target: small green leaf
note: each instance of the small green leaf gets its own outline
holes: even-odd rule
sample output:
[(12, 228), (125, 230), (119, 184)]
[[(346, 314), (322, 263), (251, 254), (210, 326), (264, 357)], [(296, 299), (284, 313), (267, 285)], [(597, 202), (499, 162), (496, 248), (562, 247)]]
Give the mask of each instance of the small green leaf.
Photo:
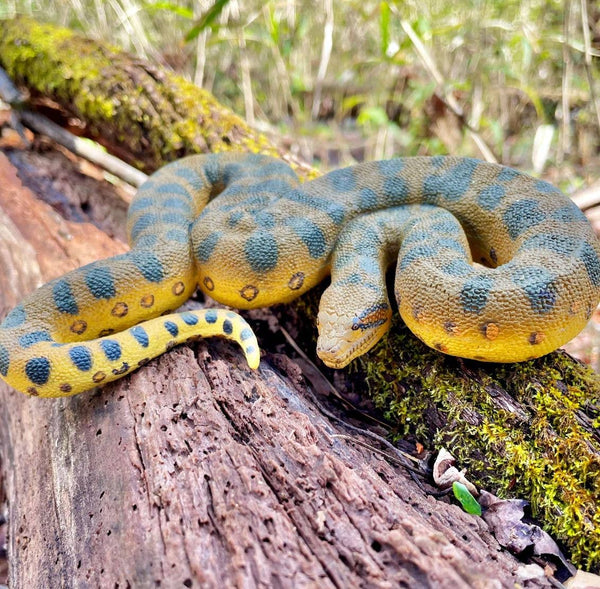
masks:
[(455, 481), (452, 486), (454, 494), (456, 498), (467, 513), (480, 516), (482, 512), (481, 507), (477, 501), (464, 484), (457, 481)]

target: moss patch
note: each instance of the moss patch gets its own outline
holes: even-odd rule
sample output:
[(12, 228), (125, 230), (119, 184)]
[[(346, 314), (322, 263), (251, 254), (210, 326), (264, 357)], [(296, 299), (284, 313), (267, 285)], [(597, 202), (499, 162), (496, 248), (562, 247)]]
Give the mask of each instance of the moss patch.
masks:
[[(600, 396), (600, 379), (590, 370), (560, 351), (539, 359), (518, 364), (489, 365), (443, 356), (427, 348), (403, 327), (397, 325), (394, 332), (362, 364), (360, 371), (365, 373), (368, 392), (396, 429), (398, 435), (415, 434), (423, 444), (436, 448), (445, 446), (454, 454), (473, 482), (502, 497), (521, 497), (530, 501), (533, 515), (544, 523), (545, 529), (569, 549), (574, 563), (584, 568), (597, 570), (600, 566), (600, 439), (597, 431)], [(434, 414), (438, 419), (425, 419)]]
[[(389, 334), (369, 353), (355, 361), (345, 370), (346, 388), (370, 397), (392, 426), (395, 437), (412, 437), (433, 451), (443, 446), (450, 450), (475, 484), (504, 498), (516, 497), (528, 499), (533, 514), (553, 537), (563, 544), (575, 564), (587, 570), (600, 570), (600, 378), (592, 371), (560, 350), (537, 360), (516, 364), (488, 364), (445, 356), (425, 346), (397, 318)], [(292, 306), (301, 316), (315, 317), (319, 293), (310, 293)], [(309, 350), (314, 351), (314, 333), (310, 333), (311, 342)]]

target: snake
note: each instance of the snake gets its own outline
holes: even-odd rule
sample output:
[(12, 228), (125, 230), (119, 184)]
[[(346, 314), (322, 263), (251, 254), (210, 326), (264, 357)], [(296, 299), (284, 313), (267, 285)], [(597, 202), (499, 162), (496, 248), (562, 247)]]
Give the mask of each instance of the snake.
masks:
[[(465, 157), (444, 156), (399, 158), (355, 164), (303, 182), (285, 161), (259, 154), (220, 153), (189, 156), (163, 166), (141, 185), (130, 205), (127, 220), (129, 252), (80, 267), (40, 287), (9, 312), (0, 326), (0, 375), (11, 387), (32, 396), (51, 397), (72, 395), (120, 378), (176, 345), (200, 337), (221, 336), (239, 343), (251, 368), (259, 367), (260, 353), (256, 337), (248, 323), (234, 311), (214, 308), (176, 312), (198, 287), (217, 302), (238, 310), (290, 302), (331, 275), (319, 303), (317, 354), (328, 367), (341, 368), (373, 347), (386, 334), (396, 307), (408, 328), (427, 345), (444, 354), (485, 362), (519, 362), (543, 356), (569, 341), (585, 326), (600, 298), (600, 245), (587, 218), (571, 200), (551, 184), (509, 167)], [(387, 276), (396, 264), (392, 303), (388, 294)]]

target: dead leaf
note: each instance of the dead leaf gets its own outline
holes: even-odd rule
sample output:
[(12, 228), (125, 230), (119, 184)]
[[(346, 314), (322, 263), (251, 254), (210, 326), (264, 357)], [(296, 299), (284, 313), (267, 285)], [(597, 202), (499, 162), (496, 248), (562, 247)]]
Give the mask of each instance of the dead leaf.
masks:
[(442, 448), (439, 452), (433, 467), (433, 479), (437, 486), (443, 489), (451, 487), (455, 481), (464, 484), (472, 495), (479, 496), (477, 488), (465, 477), (465, 471), (459, 471), (454, 465), (456, 460), (450, 452)]
[(522, 521), (525, 516), (526, 501), (517, 499), (503, 500), (483, 490), (479, 502), (485, 508), (482, 516), (490, 528), (499, 543), (513, 553), (519, 555), (524, 553), (536, 556), (553, 557), (552, 561), (563, 569), (558, 571), (560, 577), (565, 578), (574, 574), (576, 569), (564, 556), (554, 540), (543, 530), (535, 524)]

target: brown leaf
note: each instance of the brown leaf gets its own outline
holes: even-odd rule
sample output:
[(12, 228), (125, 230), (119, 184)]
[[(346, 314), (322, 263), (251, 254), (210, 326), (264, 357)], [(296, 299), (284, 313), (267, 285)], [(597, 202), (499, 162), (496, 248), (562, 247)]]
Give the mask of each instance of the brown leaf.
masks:
[(553, 561), (561, 567), (569, 576), (574, 574), (576, 570), (567, 560), (554, 540), (543, 530), (535, 524), (522, 521), (525, 515), (526, 501), (517, 499), (503, 500), (483, 490), (479, 503), (485, 508), (482, 516), (501, 545), (513, 553), (519, 555), (527, 551), (536, 556), (554, 557)]

